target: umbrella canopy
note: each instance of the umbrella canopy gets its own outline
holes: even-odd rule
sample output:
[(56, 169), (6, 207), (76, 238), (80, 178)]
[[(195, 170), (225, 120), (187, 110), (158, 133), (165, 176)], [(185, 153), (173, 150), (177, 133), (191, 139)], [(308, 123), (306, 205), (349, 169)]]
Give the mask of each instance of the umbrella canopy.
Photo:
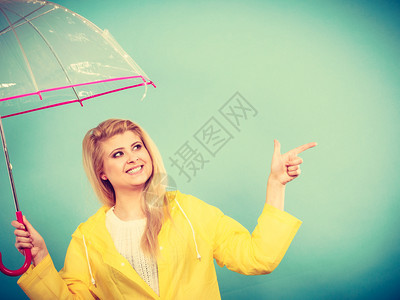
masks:
[(119, 45), (112, 37), (107, 30), (102, 30), (83, 17), (57, 4), (46, 1), (12, 0), (0, 0), (0, 114), (3, 118), (24, 113), (70, 103), (79, 102), (82, 106), (82, 101), (108, 93), (139, 86), (155, 85), (126, 52)]
[[(16, 210), (16, 217), (19, 222), (23, 223), (22, 213), (19, 209), (6, 142), (1, 119), (8, 117), (71, 103), (77, 102), (81, 103), (85, 100), (109, 93), (140, 86), (154, 85), (128, 54), (117, 43), (106, 30), (102, 30), (89, 21), (77, 14), (59, 5), (46, 1), (20, 0), (0, 0), (0, 133)], [(32, 258), (30, 249), (24, 249), (25, 255), (25, 262), (19, 270), (9, 270), (2, 264), (2, 257), (0, 252), (0, 271), (9, 276), (19, 276), (29, 268)]]

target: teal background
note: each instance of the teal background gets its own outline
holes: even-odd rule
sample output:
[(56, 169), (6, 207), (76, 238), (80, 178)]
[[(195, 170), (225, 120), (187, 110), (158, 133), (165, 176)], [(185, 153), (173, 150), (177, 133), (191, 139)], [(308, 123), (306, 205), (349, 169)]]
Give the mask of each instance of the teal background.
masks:
[[(399, 299), (398, 279), (400, 275), (399, 186), (400, 38), (400, 8), (396, 1), (140, 1), (72, 1), (55, 1), (84, 16), (103, 29), (107, 29), (157, 85), (157, 89), (149, 88), (147, 98), (141, 103), (142, 88), (102, 97), (87, 102), (84, 107), (69, 105), (3, 120), (21, 209), (45, 239), (57, 268), (61, 269), (71, 233), (100, 206), (88, 184), (81, 165), (81, 141), (87, 130), (110, 117), (128, 118), (138, 122), (149, 132), (161, 151), (168, 171), (180, 190), (217, 206), (252, 231), (263, 206), (274, 138), (279, 139), (283, 152), (308, 142), (317, 141), (318, 146), (303, 153), (302, 175), (287, 186), (285, 210), (302, 220), (303, 224), (279, 267), (268, 276), (245, 276), (217, 267), (222, 299)], [(186, 140), (202, 151), (193, 136), (211, 116), (223, 120), (217, 111), (238, 90), (259, 113), (243, 122), (239, 131), (224, 123), (233, 137), (214, 157), (203, 153), (211, 161), (188, 182), (168, 161)], [(0, 161), (1, 214), (1, 232), (0, 247), (6, 266), (18, 268), (24, 259), (14, 248), (13, 230), (9, 224), (15, 215), (4, 161)], [(26, 299), (13, 278), (0, 275), (1, 299)]]

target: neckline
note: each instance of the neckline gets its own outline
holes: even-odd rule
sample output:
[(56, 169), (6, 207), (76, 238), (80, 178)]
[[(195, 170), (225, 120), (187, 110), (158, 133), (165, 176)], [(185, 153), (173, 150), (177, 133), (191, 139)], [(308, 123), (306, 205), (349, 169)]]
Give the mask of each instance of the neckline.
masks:
[(105, 214), (110, 217), (115, 221), (121, 224), (138, 224), (145, 223), (147, 219), (148, 218), (143, 218), (132, 220), (125, 221), (120, 219), (115, 213), (114, 210), (114, 206)]

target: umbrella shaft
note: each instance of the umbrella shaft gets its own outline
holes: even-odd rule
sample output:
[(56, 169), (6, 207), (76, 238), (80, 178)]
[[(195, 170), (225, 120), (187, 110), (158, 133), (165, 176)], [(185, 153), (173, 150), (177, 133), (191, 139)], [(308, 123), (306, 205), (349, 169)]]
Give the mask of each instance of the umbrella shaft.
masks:
[(12, 167), (9, 158), (7, 147), (6, 143), (5, 136), (1, 119), (1, 115), (0, 117), (0, 131), (3, 148), (7, 166), (9, 177), (10, 182), (15, 205), (16, 211), (19, 211), (19, 207), (17, 198), (15, 186), (12, 173)]

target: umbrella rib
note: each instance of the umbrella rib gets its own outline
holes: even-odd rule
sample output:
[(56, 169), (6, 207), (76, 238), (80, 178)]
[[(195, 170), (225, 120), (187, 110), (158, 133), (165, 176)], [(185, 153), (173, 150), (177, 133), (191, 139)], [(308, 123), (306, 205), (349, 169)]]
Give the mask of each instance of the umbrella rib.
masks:
[[(23, 17), (20, 17), (20, 19), (14, 22), (12, 25), (14, 25), (21, 21), (25, 19), (26, 21), (13, 27), (16, 28), (17, 28), (27, 22), (26, 16), (27, 17), (36, 12), (44, 7), (44, 5), (43, 5), (29, 13)], [(0, 36), (5, 33), (6, 33), (11, 30), (12, 30), (9, 25), (8, 27), (7, 27), (0, 31)], [(52, 9), (30, 19), (31, 20), (35, 19), (42, 16), (42, 15), (46, 14), (51, 11), (55, 9), (53, 7)], [(15, 12), (6, 7), (4, 7), (5, 10), (9, 10), (10, 12), (15, 13)]]
[[(26, 20), (26, 24), (27, 22), (39, 35), (43, 40), (48, 47), (50, 51), (51, 51), (58, 63), (60, 67), (64, 73), (68, 82), (72, 85), (73, 84), (68, 75), (59, 58), (52, 47), (47, 40), (34, 24), (32, 24), (30, 20), (28, 20), (23, 16), (22, 16), (16, 12), (13, 12), (17, 15)], [(76, 96), (78, 101), (82, 104), (78, 95), (74, 87), (71, 87), (73, 91)], [(36, 90), (39, 91), (36, 84), (35, 83)], [(33, 75), (32, 71), (30, 68), (30, 72), (32, 73), (32, 77)], [(14, 30), (15, 35), (17, 36), (15, 32)], [(39, 93), (39, 97), (41, 97), (40, 95)], [(1, 11), (1, 7), (0, 9)]]
[(94, 31), (101, 33), (102, 38), (111, 46), (112, 46), (117, 53), (121, 55), (121, 56), (129, 66), (135, 70), (135, 72), (149, 79), (148, 77), (140, 67), (131, 59), (127, 59), (130, 58), (128, 54), (122, 49), (116, 41), (107, 30), (102, 31), (104, 30), (101, 29), (95, 24), (90, 21), (79, 14), (68, 9), (58, 4), (49, 1), (45, 1), (48, 3), (46, 4), (51, 4), (55, 6), (57, 8), (61, 8), (77, 17), (81, 19), (81, 21), (88, 25), (90, 28), (91, 26)]
[(3, 14), (7, 20), (16, 38), (22, 53), (26, 64), (33, 83), (36, 90), (37, 91), (39, 90), (35, 79), (30, 65), (23, 47), (22, 46), (22, 45), (10, 20), (2, 8), (0, 8), (0, 10)]

